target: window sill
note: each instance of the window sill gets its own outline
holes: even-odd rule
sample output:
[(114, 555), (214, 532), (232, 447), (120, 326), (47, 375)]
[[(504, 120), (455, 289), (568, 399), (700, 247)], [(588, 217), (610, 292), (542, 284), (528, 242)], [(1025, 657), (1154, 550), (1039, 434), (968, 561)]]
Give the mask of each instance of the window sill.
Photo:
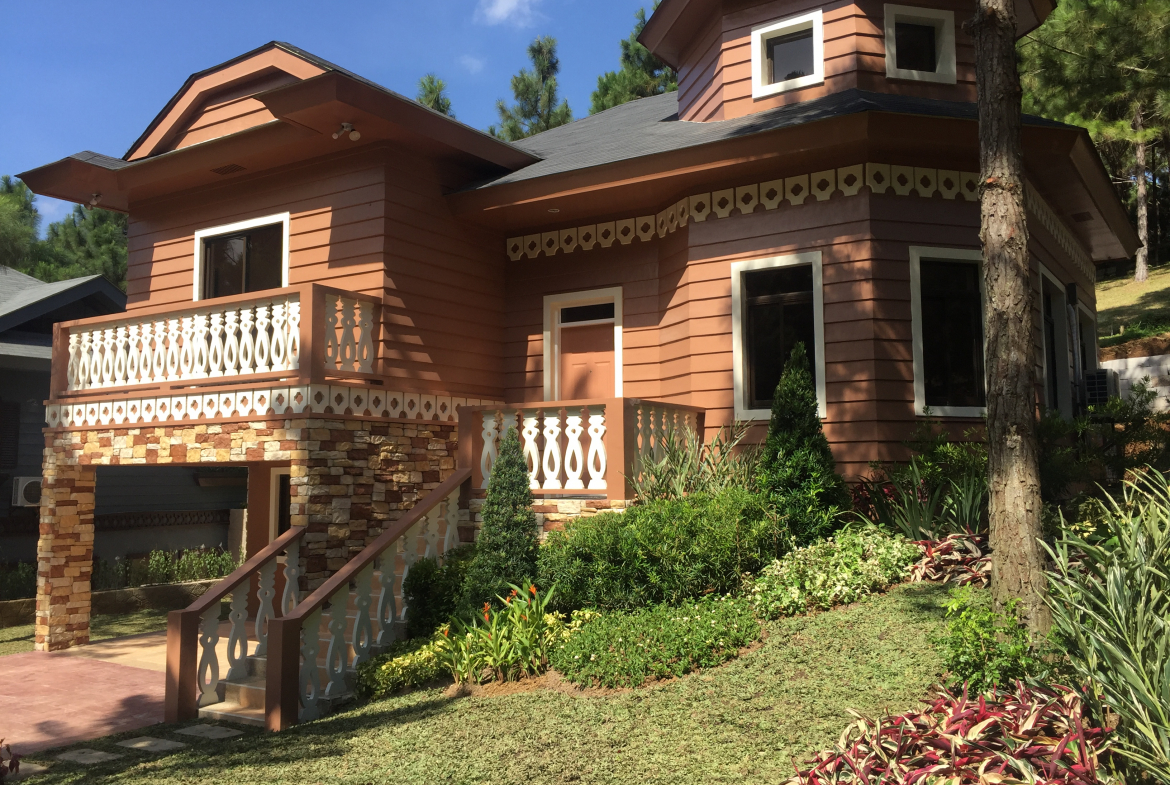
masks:
[(949, 417), (954, 418), (972, 418), (985, 419), (987, 414), (986, 407), (941, 406), (937, 407), (930, 407), (930, 414), (919, 412), (917, 416), (923, 418)]

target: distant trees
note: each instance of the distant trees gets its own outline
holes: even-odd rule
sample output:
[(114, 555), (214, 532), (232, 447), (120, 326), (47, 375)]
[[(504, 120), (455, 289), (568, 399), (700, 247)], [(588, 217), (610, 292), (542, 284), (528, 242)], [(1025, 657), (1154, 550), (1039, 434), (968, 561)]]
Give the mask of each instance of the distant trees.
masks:
[[(636, 99), (656, 95), (677, 90), (677, 74), (673, 69), (653, 55), (637, 39), (646, 25), (646, 10), (642, 8), (635, 13), (636, 23), (628, 38), (620, 41), (620, 70), (607, 72), (598, 77), (598, 85), (591, 97), (590, 115)], [(660, 0), (655, 0), (654, 9), (658, 7)]]
[(450, 99), (446, 94), (446, 81), (439, 78), (433, 73), (428, 73), (419, 79), (416, 100), (421, 104), (451, 118), (455, 117)]
[(41, 218), (36, 205), (36, 197), (23, 182), (8, 175), (0, 176), (0, 265), (15, 269), (47, 282), (97, 274), (102, 275), (120, 288), (125, 289), (127, 262), (127, 215), (97, 208), (89, 210), (77, 205), (62, 221), (51, 223), (47, 228), (45, 240), (37, 239)]
[(532, 69), (523, 69), (511, 79), (512, 92), (516, 103), (509, 107), (503, 99), (497, 100), (497, 110), (500, 119), (499, 125), (489, 126), (489, 134), (508, 141), (515, 141), (569, 123), (572, 119), (572, 113), (567, 101), (559, 98), (556, 77), (560, 69), (556, 39), (548, 36), (541, 36), (529, 45), (527, 52), (532, 65)]

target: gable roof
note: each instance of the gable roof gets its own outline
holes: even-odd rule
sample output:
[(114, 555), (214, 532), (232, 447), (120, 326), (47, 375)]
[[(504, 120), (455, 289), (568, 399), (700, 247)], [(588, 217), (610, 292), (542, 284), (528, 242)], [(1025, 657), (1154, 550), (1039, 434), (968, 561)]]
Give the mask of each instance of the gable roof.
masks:
[(94, 275), (47, 283), (10, 268), (0, 267), (0, 332), (12, 329), (64, 306), (87, 298), (96, 306), (111, 313), (125, 310), (126, 295), (102, 276)]

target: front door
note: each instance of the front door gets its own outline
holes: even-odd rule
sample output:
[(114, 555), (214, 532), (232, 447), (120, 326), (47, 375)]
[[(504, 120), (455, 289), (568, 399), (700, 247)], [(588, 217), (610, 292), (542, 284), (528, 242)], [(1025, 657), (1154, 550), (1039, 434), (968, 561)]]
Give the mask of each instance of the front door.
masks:
[(614, 324), (610, 321), (582, 325), (562, 324), (560, 331), (560, 384), (559, 395), (561, 400), (577, 400), (615, 397), (615, 373)]

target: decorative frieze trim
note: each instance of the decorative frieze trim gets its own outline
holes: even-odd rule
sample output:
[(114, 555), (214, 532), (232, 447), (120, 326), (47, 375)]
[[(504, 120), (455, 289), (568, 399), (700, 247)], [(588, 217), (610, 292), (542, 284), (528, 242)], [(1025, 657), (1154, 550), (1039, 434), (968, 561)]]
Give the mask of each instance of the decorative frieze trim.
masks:
[[(783, 178), (685, 197), (656, 214), (509, 238), (507, 242), (508, 257), (514, 261), (596, 248), (662, 238), (691, 222), (703, 222), (710, 218), (726, 218), (735, 213), (746, 215), (759, 209), (774, 210), (785, 205), (803, 205), (810, 197), (816, 201), (826, 201), (837, 195), (854, 196), (866, 185), (872, 193), (933, 198), (936, 194), (947, 200), (980, 201), (978, 173), (877, 163), (865, 163)], [(1039, 193), (1028, 183), (1026, 206), (1055, 237), (1085, 275), (1091, 279), (1094, 275), (1090, 256)]]
[(72, 403), (52, 403), (46, 406), (46, 422), (49, 428), (89, 427), (154, 423), (196, 423), (207, 420), (234, 419), (305, 414), (327, 414), (455, 422), (457, 406), (464, 405), (484, 405), (497, 403), (493, 401), (426, 394), (388, 391), (374, 387), (356, 387), (337, 385), (307, 385), (300, 386), (266, 387), (254, 390), (210, 391), (199, 394), (119, 399), (103, 399)]

